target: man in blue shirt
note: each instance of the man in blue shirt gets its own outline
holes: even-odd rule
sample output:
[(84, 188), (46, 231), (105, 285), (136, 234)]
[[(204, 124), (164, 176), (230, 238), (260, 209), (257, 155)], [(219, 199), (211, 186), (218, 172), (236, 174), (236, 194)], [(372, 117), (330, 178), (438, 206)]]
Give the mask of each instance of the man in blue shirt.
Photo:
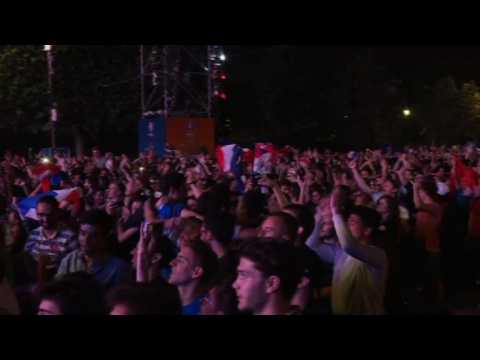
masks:
[(60, 277), (68, 273), (81, 272), (86, 272), (91, 274), (104, 289), (109, 289), (131, 279), (131, 271), (128, 263), (110, 254), (107, 237), (112, 223), (110, 216), (101, 210), (93, 210), (86, 213), (80, 221), (79, 243), (80, 248), (67, 255), (62, 261), (58, 270), (56, 277)]
[(203, 299), (208, 292), (211, 282), (217, 271), (218, 265), (218, 261), (216, 256), (209, 246), (202, 242), (197, 240), (183, 243), (177, 256), (171, 263), (172, 272), (169, 279), (169, 283), (176, 286), (179, 292), (182, 304), (182, 315), (196, 315), (200, 314)]

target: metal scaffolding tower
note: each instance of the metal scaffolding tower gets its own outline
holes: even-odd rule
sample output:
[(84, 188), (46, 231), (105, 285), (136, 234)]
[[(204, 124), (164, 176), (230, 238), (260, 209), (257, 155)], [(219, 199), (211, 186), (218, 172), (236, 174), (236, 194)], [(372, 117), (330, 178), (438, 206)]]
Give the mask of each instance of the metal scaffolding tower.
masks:
[(202, 46), (154, 45), (140, 45), (141, 104), (142, 114), (147, 115), (153, 113), (163, 113), (166, 117), (175, 116), (202, 117), (215, 118), (215, 105), (217, 100), (225, 100), (226, 96), (222, 89), (222, 83), (226, 78), (223, 69), (226, 57), (221, 46), (215, 45)]

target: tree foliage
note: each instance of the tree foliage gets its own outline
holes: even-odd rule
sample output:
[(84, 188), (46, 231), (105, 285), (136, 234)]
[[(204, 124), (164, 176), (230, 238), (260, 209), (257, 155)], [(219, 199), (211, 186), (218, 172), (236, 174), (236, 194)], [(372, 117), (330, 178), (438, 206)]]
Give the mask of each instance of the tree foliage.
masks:
[[(132, 132), (139, 117), (139, 104), (138, 51), (136, 46), (99, 46), (59, 45), (54, 47), (54, 97), (58, 105), (59, 114), (58, 131), (62, 140), (72, 143), (74, 137), (83, 136), (92, 144), (106, 141), (105, 135), (110, 134), (112, 139), (118, 134)], [(2, 117), (1, 125), (4, 134), (18, 133), (37, 135), (45, 135), (48, 130), (49, 110), (47, 63), (46, 55), (42, 50), (42, 46), (9, 46), (0, 47), (0, 113)]]

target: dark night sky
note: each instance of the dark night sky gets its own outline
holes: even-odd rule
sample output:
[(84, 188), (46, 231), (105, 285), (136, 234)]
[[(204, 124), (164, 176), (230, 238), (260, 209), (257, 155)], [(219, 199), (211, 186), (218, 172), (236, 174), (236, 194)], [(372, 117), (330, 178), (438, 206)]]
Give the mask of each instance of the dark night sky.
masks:
[[(447, 75), (451, 75), (461, 81), (480, 80), (480, 46), (372, 46), (378, 62), (385, 65), (402, 80), (414, 79), (432, 81)], [(261, 46), (227, 46), (227, 51), (230, 51), (230, 66), (232, 71), (244, 71), (246, 65), (254, 65), (262, 48)], [(327, 66), (331, 61), (348, 59), (349, 55), (366, 48), (361, 46), (316, 46), (312, 47), (302, 46), (298, 48), (309, 48), (310, 53), (318, 53), (316, 60), (324, 59)], [(318, 72), (323, 70), (319, 62)]]
[[(375, 59), (376, 64), (384, 66), (390, 75), (407, 85), (415, 83), (425, 83), (429, 85), (441, 78), (448, 76), (452, 76), (458, 84), (473, 80), (480, 84), (480, 46), (371, 46)], [(292, 68), (288, 71), (294, 75), (307, 69), (307, 75), (315, 76), (318, 80), (318, 88), (326, 88), (333, 85), (334, 79), (331, 75), (335, 72), (342, 69), (342, 65), (349, 62), (354, 55), (366, 52), (367, 46), (291, 46), (298, 62), (302, 68), (298, 69)], [(266, 62), (263, 57), (269, 46), (226, 46), (226, 51), (229, 57), (227, 69), (230, 74), (232, 93), (236, 92), (242, 83), (247, 85), (255, 82), (258, 77), (266, 76), (275, 78), (275, 64)], [(284, 81), (288, 81), (287, 76)]]
[(397, 46), (395, 47), (380, 47), (376, 48), (378, 57), (388, 65), (401, 76), (407, 79), (415, 78), (429, 80), (434, 80), (447, 75), (451, 75), (460, 81), (480, 80), (480, 46)]
[[(422, 89), (424, 85), (432, 85), (435, 81), (447, 76), (452, 76), (458, 84), (473, 80), (480, 84), (480, 46), (330, 46), (300, 46), (290, 45), (291, 54), (299, 68), (291, 67), (287, 71), (274, 61), (274, 56), (265, 61), (269, 46), (243, 46), (224, 46), (228, 57), (227, 68), (229, 75), (228, 91), (230, 96), (226, 108), (226, 116), (245, 126), (255, 126), (262, 117), (256, 102), (255, 91), (262, 82), (277, 82), (278, 86), (288, 85), (289, 81), (300, 73), (307, 77), (314, 77), (315, 81), (309, 83), (311, 92), (321, 92), (335, 86), (336, 77), (335, 73), (342, 72), (343, 66), (359, 54), (366, 53), (368, 48), (373, 51), (376, 64), (385, 67), (390, 76), (400, 81), (410, 94), (415, 94), (416, 89)], [(292, 111), (296, 111), (297, 101), (293, 100), (290, 107)], [(323, 106), (313, 100), (312, 106)]]

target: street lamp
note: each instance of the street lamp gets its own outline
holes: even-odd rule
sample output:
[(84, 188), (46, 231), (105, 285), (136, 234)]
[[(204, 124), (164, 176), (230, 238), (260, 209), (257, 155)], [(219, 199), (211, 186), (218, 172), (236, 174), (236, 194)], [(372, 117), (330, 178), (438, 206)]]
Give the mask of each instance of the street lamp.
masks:
[(51, 139), (51, 143), (52, 151), (56, 148), (55, 130), (55, 125), (57, 121), (58, 117), (57, 109), (56, 108), (56, 104), (54, 100), (53, 91), (53, 78), (54, 74), (53, 63), (53, 45), (44, 45), (43, 49), (46, 53), (47, 57), (48, 71), (48, 91), (50, 107), (50, 123)]
[(403, 113), (404, 117), (408, 118), (409, 117), (411, 116), (411, 110), (407, 108), (403, 110)]

